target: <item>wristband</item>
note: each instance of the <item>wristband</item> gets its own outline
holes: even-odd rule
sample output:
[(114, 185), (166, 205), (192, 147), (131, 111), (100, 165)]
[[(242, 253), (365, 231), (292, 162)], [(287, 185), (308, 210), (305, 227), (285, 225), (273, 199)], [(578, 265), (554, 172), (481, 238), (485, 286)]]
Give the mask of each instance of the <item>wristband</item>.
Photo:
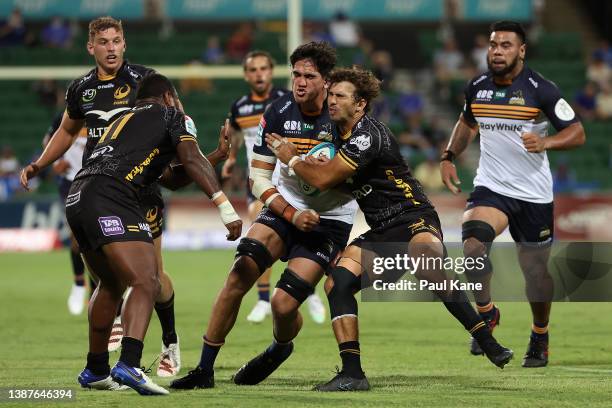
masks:
[(449, 150), (445, 150), (441, 156), (440, 158), (440, 162), (445, 161), (453, 162), (456, 156), (453, 152)]
[(291, 221), (295, 226), (295, 223), (300, 214), (301, 214), (306, 210), (296, 210), (292, 217)]
[(271, 195), (265, 200), (264, 204), (266, 207), (270, 207), (271, 202), (277, 197), (280, 196), (280, 193), (277, 192)]
[(33, 168), (34, 172), (37, 173), (40, 171), (40, 167), (36, 164), (33, 162), (32, 161), (29, 165)]
[(289, 168), (293, 169), (293, 168), (298, 161), (301, 161), (301, 159), (298, 155), (294, 156), (289, 160), (288, 165)]
[(295, 214), (297, 211), (294, 207), (289, 204), (286, 205), (281, 214), (282, 218), (289, 222), (293, 225), (293, 218)]

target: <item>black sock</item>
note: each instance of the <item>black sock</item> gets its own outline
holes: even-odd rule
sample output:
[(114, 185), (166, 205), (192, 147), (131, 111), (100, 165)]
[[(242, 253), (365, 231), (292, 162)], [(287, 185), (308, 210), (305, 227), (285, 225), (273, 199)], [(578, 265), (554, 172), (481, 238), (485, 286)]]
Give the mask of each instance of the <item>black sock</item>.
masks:
[(204, 342), (201, 354), (201, 358), (198, 366), (203, 369), (206, 373), (212, 374), (214, 371), (214, 364), (217, 356), (224, 342), (217, 343), (213, 343), (209, 341), (206, 337), (203, 338)]
[(108, 375), (110, 372), (109, 359), (109, 355), (108, 351), (101, 353), (93, 353), (89, 352), (87, 355), (87, 363), (86, 368), (96, 375)]
[(273, 358), (286, 358), (288, 354), (290, 354), (292, 350), (292, 341), (286, 342), (279, 342), (275, 339), (270, 346), (266, 349), (266, 353), (270, 355)]
[(351, 377), (360, 379), (365, 377), (361, 367), (360, 356), (360, 346), (358, 341), (348, 341), (339, 344), (339, 348), (340, 356), (342, 360), (342, 371)]
[(444, 301), (444, 305), (447, 309), (464, 327), (468, 331), (474, 328), (478, 323), (482, 322), (482, 319), (472, 306), (464, 291), (454, 290), (450, 297), (450, 301)]
[(257, 284), (259, 300), (262, 300), (268, 302), (270, 301), (270, 285), (268, 284), (261, 284)]
[(171, 297), (167, 302), (163, 303), (155, 303), (155, 310), (158, 316), (161, 325), (162, 331), (162, 341), (167, 348), (169, 345), (178, 341), (177, 336), (175, 329), (174, 300), (174, 291)]
[(72, 268), (75, 280), (75, 284), (78, 286), (84, 286), (84, 265), (83, 261), (79, 252), (73, 252), (72, 249), (70, 253), (71, 257)]
[(122, 345), (121, 352), (119, 360), (124, 363), (130, 367), (140, 367), (141, 360), (143, 347), (143, 342), (139, 340), (125, 336), (124, 336), (122, 340)]

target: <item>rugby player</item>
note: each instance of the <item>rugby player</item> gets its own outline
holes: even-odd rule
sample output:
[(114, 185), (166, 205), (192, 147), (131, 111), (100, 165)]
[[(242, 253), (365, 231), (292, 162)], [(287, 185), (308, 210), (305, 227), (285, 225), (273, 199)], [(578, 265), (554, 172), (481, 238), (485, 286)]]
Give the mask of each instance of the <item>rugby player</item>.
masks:
[(173, 381), (170, 388), (185, 389), (214, 387), (214, 363), (218, 353), (234, 323), (243, 297), (267, 268), (278, 259), (289, 262), (282, 274), (272, 297), (273, 330), (274, 340), (266, 351), (241, 368), (234, 377), (235, 384), (256, 384), (264, 379), (289, 357), (293, 350), (293, 340), (301, 330), (302, 320), (299, 307), (314, 291), (317, 284), (341, 248), (346, 245), (357, 206), (349, 193), (331, 190), (320, 196), (308, 196), (300, 187), (298, 179), (285, 164), (280, 165), (278, 182), (276, 186), (271, 182), (277, 160), (263, 140), (263, 134), (272, 132), (283, 135), (298, 144), (300, 152), (305, 153), (323, 141), (337, 142), (338, 136), (333, 130), (326, 103), (326, 79), (336, 62), (336, 51), (325, 42), (312, 42), (299, 46), (290, 56), (293, 84), (291, 93), (283, 96), (272, 103), (262, 117), (249, 172), (253, 195), (266, 205), (238, 246), (235, 261), (213, 307), (204, 342), (200, 362), (187, 376)]
[[(528, 347), (522, 363), (522, 367), (542, 367), (548, 364), (548, 328), (553, 290), (553, 280), (546, 270), (554, 231), (552, 179), (546, 150), (569, 150), (585, 143), (584, 129), (570, 106), (562, 97), (556, 85), (525, 65), (526, 42), (524, 30), (520, 24), (512, 21), (501, 21), (491, 25), (487, 62), (489, 70), (471, 80), (466, 87), (464, 108), (453, 130), (446, 150), (442, 156), (440, 166), (442, 180), (452, 193), (460, 192), (459, 181), (453, 161), (479, 133), (481, 153), (473, 190), (469, 196), (463, 218), (462, 234), (463, 250), (466, 257), (480, 257), (489, 253), (493, 240), (508, 227), (517, 247), (519, 263), (526, 279), (526, 290), (532, 313), (532, 329)], [(491, 329), (500, 323), (500, 310), (491, 302), (490, 283), (492, 268), (488, 261), (487, 268), (479, 272), (468, 268), (466, 273), (471, 282), (482, 282), (483, 289), (474, 293), (478, 310)], [(559, 133), (545, 138), (547, 128), (546, 117)], [(480, 348), (473, 340), (470, 348), (473, 355), (483, 354)]]
[[(332, 380), (315, 388), (319, 391), (347, 391), (368, 390), (370, 386), (361, 368), (358, 335), (358, 306), (354, 296), (361, 288), (362, 274), (372, 270), (363, 252), (387, 253), (386, 243), (405, 242), (409, 257), (444, 258), (442, 230), (437, 214), (418, 181), (413, 178), (400, 153), (397, 141), (387, 126), (367, 114), (371, 101), (379, 94), (379, 82), (371, 72), (358, 69), (337, 69), (330, 75), (328, 97), (330, 117), (338, 127), (342, 141), (337, 155), (323, 164), (300, 158), (299, 151), (293, 143), (277, 134), (268, 134), (265, 140), (281, 162), (288, 164), (305, 182), (322, 191), (344, 184), (351, 190), (371, 229), (351, 242), (326, 280), (325, 287), (330, 306), (332, 325), (338, 344), (343, 367)], [(487, 326), (472, 307), (464, 291), (450, 289), (435, 292), (449, 311), (480, 343), (491, 361), (502, 369), (512, 357), (512, 351), (500, 346), (491, 335)], [(414, 275), (419, 279), (425, 279), (429, 282), (446, 282), (444, 270), (419, 268)]]
[[(58, 190), (62, 204), (65, 204), (66, 197), (73, 179), (82, 166), (82, 158), (87, 136), (86, 129), (82, 129), (82, 131), (62, 158), (56, 161), (53, 166), (53, 170), (58, 176)], [(67, 303), (70, 314), (75, 315), (80, 315), (84, 308), (86, 296), (85, 279), (85, 266), (83, 261), (77, 244), (71, 231), (70, 232), (70, 256), (73, 275), (73, 282)], [(47, 144), (51, 137), (59, 127), (63, 116), (60, 112), (54, 119), (43, 138), (43, 148)], [(95, 289), (95, 282), (90, 277), (91, 295)]]
[[(87, 262), (100, 281), (90, 305), (90, 341), (86, 367), (78, 378), (83, 387), (116, 388), (116, 383), (127, 385), (143, 395), (168, 394), (166, 390), (151, 381), (140, 368), (143, 342), (155, 301), (161, 289), (159, 273), (151, 229), (146, 220), (138, 190), (156, 181), (173, 158), (177, 156), (187, 174), (217, 205), (222, 220), (229, 232), (228, 239), (235, 240), (240, 236), (242, 223), (219, 186), (213, 167), (222, 157), (217, 151), (211, 155), (211, 163), (202, 154), (198, 146), (194, 122), (183, 113), (175, 89), (167, 78), (159, 74), (150, 74), (142, 79), (138, 88), (134, 107), (112, 123), (99, 139), (83, 168), (76, 176), (66, 202), (67, 218)], [(123, 307), (123, 322), (125, 330), (120, 357), (116, 365), (109, 371), (109, 354), (106, 348), (116, 310), (127, 286), (133, 288)], [(220, 133), (227, 130), (227, 123)]]
[[(66, 96), (66, 109), (60, 126), (53, 136), (39, 159), (34, 162), (35, 166), (26, 166), (22, 172), (21, 179), (23, 185), (27, 187), (27, 181), (37, 173), (36, 169), (44, 168), (59, 158), (67, 151), (82, 128), (87, 127), (88, 138), (83, 159), (89, 157), (96, 143), (112, 121), (122, 114), (131, 109), (135, 101), (135, 90), (141, 78), (154, 71), (150, 68), (130, 63), (123, 58), (126, 47), (122, 22), (109, 17), (101, 17), (90, 21), (87, 48), (88, 53), (94, 57), (96, 67), (83, 76), (74, 80), (68, 88)], [(157, 371), (158, 376), (174, 376), (180, 371), (180, 356), (179, 341), (175, 328), (173, 285), (169, 275), (165, 273), (161, 256), (161, 240), (164, 204), (158, 184), (154, 183), (141, 192), (146, 219), (150, 226), (153, 235), (162, 286), (155, 308), (162, 327), (162, 353)], [(118, 310), (118, 314), (109, 343), (109, 352), (119, 348), (123, 331)]]
[[(248, 53), (243, 60), (244, 78), (250, 87), (250, 92), (236, 100), (231, 106), (229, 115), (232, 137), (230, 155), (224, 163), (222, 170), (222, 178), (230, 177), (236, 162), (238, 152), (243, 141), (246, 147), (247, 159), (247, 167), (251, 160), (260, 120), (267, 107), (277, 98), (289, 92), (284, 89), (275, 88), (272, 83), (273, 77), (274, 62), (270, 54), (265, 51), (256, 50)], [(260, 323), (271, 313), (270, 296), (270, 286), (271, 266), (261, 276), (257, 281), (258, 301), (246, 319), (253, 323)], [(318, 295), (315, 293), (307, 298), (307, 302), (309, 312), (314, 321), (320, 324), (324, 322), (325, 316), (325, 309)], [(253, 222), (263, 208), (263, 203), (253, 196), (248, 180), (246, 186), (249, 221)]]

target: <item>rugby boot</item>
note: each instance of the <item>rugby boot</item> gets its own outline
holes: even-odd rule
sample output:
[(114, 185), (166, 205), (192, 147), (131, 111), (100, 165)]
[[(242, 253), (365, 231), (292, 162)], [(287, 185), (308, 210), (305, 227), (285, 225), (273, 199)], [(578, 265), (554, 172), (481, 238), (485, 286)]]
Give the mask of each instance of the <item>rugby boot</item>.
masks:
[(214, 373), (208, 373), (204, 371), (201, 367), (197, 366), (194, 370), (189, 371), (187, 375), (183, 377), (177, 379), (173, 381), (170, 385), (170, 389), (189, 389), (210, 388), (214, 388)]
[(271, 374), (290, 356), (293, 351), (293, 343), (289, 343), (287, 348), (282, 354), (274, 355), (267, 350), (257, 356), (244, 365), (234, 374), (233, 379), (234, 383), (238, 385), (254, 385), (258, 384), (267, 378)]

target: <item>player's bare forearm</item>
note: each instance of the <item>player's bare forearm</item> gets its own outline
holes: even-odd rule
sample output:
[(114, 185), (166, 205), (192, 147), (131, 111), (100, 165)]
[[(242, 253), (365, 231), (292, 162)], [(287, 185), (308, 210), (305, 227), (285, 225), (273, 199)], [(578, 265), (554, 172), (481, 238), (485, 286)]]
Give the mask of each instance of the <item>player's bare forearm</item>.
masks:
[(242, 146), (244, 139), (244, 137), (241, 131), (238, 131), (232, 128), (230, 128), (230, 135), (231, 145), (229, 154), (229, 158), (236, 159), (241, 146)]
[(78, 135), (83, 126), (83, 121), (71, 119), (65, 114), (61, 124), (57, 131), (53, 135), (45, 147), (43, 152), (36, 162), (36, 163), (40, 168), (44, 168), (58, 159), (63, 156), (65, 152), (69, 149), (75, 139)]
[(218, 150), (216, 150), (206, 155), (206, 159), (209, 161), (213, 168), (214, 167), (218, 165), (218, 164), (227, 159), (227, 155), (224, 154)]
[(584, 129), (581, 123), (577, 122), (572, 124), (559, 132), (557, 134), (543, 139), (545, 150), (569, 150), (580, 146), (584, 144), (586, 140), (586, 137)]
[(468, 124), (462, 115), (457, 122), (451, 134), (449, 142), (446, 149), (452, 152), (456, 156), (462, 153), (473, 140), (477, 133), (477, 127), (475, 126), (473, 127)]
[(220, 186), (215, 173), (214, 169), (211, 164), (199, 149), (197, 143), (190, 141), (187, 141), (177, 144), (177, 154), (180, 161), (183, 165), (187, 176), (197, 184), (199, 188), (207, 194), (209, 198), (215, 193), (221, 190)]
[(322, 191), (332, 188), (343, 182), (354, 174), (354, 171), (346, 165), (337, 156), (332, 159), (322, 164), (311, 161), (301, 160), (295, 163), (293, 168), (297, 175), (310, 185)]

